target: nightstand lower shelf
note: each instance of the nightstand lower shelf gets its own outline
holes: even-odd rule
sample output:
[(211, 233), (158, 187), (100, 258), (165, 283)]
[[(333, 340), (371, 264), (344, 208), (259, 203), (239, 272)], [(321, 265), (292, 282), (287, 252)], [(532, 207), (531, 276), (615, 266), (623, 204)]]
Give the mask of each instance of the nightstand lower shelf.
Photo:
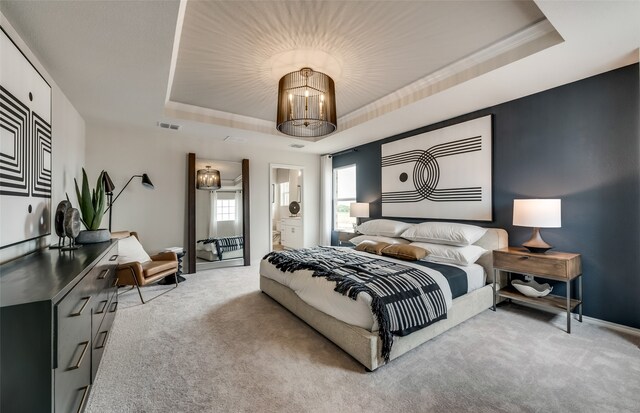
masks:
[[(508, 286), (497, 291), (497, 295), (500, 297), (506, 298), (530, 304), (556, 308), (565, 311), (567, 310), (567, 301), (566, 297), (550, 294), (543, 297), (529, 297), (524, 295), (519, 292), (512, 286)], [(570, 306), (569, 310), (572, 310), (581, 304), (581, 300), (575, 299), (570, 299)]]

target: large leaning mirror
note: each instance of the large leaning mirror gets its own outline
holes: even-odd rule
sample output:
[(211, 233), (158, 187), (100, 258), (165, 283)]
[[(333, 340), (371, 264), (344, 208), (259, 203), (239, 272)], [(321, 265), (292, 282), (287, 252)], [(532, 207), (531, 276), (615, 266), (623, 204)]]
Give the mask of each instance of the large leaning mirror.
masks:
[(249, 195), (244, 193), (248, 189), (247, 180), (244, 174), (248, 172), (248, 161), (238, 162), (196, 158), (193, 163), (192, 172), (195, 179), (190, 186), (190, 197), (193, 204), (192, 211), (193, 218), (189, 220), (189, 225), (193, 226), (190, 236), (190, 243), (195, 253), (190, 256), (195, 261), (195, 271), (200, 271), (215, 268), (247, 265), (245, 259), (248, 248), (246, 241), (248, 237), (247, 231), (248, 225), (245, 221), (246, 214), (248, 207), (245, 203)]

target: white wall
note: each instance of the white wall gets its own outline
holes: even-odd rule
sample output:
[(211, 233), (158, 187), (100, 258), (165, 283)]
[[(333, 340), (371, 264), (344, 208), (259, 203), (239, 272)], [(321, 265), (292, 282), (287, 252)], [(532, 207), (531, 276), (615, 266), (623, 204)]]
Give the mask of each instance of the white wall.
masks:
[(58, 203), (65, 199), (65, 193), (69, 194), (70, 201), (77, 207), (73, 178), (76, 177), (81, 178), (81, 169), (85, 161), (85, 123), (83, 119), (52, 78), (44, 67), (20, 37), (5, 17), (0, 12), (0, 23), (10, 37), (52, 87), (52, 196), (51, 237), (45, 237), (39, 241), (33, 241), (27, 242), (0, 250), (0, 262), (4, 262), (33, 251), (50, 243), (57, 243), (58, 241), (53, 224), (53, 216)]
[[(138, 230), (143, 245), (150, 252), (156, 252), (166, 247), (186, 245), (186, 210), (187, 154), (192, 151), (199, 158), (233, 161), (250, 160), (250, 197), (251, 259), (253, 263), (258, 262), (268, 251), (271, 230), (269, 206), (270, 191), (269, 187), (270, 163), (290, 164), (304, 167), (305, 245), (317, 245), (319, 222), (319, 156), (238, 144), (227, 144), (218, 140), (191, 137), (180, 131), (176, 132), (155, 127), (143, 128), (126, 125), (113, 125), (101, 121), (87, 120), (87, 169), (90, 179), (94, 179), (101, 170), (107, 170), (116, 186), (116, 194), (133, 174), (148, 173), (156, 188), (151, 192), (141, 187), (139, 177), (131, 183), (114, 205), (112, 230)], [(107, 227), (108, 219), (106, 214), (102, 226)]]

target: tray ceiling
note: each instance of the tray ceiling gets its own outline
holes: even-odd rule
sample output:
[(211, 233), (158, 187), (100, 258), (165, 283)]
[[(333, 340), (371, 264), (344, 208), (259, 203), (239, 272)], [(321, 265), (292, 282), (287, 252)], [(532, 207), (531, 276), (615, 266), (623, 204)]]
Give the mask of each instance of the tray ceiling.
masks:
[(407, 87), (430, 75), (510, 37), (544, 20), (544, 16), (532, 1), (433, 2), (362, 2), (255, 2), (231, 1), (211, 2), (189, 1), (185, 6), (177, 52), (174, 48), (174, 69), (169, 98), (171, 102), (213, 110), (222, 118), (237, 115), (269, 122), (275, 120), (278, 79), (288, 72), (307, 66), (331, 75), (336, 83), (338, 118), (342, 117)]

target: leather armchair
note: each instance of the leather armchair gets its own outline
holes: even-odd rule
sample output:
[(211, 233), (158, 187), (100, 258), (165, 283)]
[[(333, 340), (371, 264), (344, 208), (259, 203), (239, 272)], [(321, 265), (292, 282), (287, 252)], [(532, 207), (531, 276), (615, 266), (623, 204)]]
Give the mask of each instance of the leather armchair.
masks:
[[(176, 274), (178, 270), (178, 260), (175, 252), (163, 252), (149, 257), (152, 261), (142, 262), (131, 262), (118, 264), (117, 270), (118, 286), (128, 285), (135, 286), (137, 289), (141, 300), (143, 304), (145, 303), (139, 287), (154, 283), (169, 275)], [(125, 233), (121, 232), (113, 235), (118, 238), (123, 236), (131, 235), (139, 239), (137, 232), (131, 232)], [(178, 281), (176, 276), (176, 288), (178, 285)]]

